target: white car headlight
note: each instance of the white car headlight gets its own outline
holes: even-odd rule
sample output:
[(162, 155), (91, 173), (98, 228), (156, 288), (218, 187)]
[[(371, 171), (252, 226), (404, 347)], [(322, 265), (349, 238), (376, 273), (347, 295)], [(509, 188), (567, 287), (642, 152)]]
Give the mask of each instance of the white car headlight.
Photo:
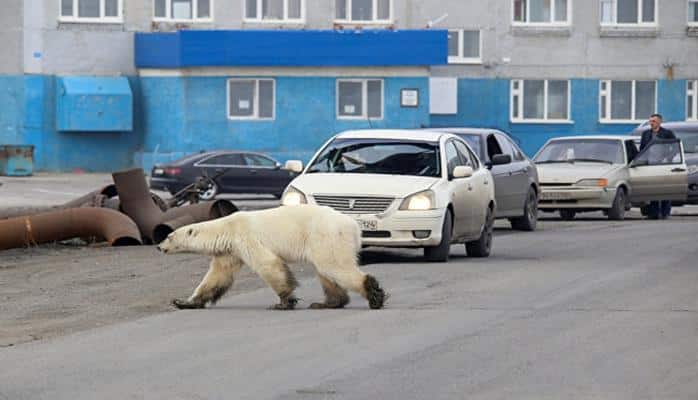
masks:
[(291, 186), (289, 186), (283, 195), (281, 200), (281, 204), (285, 206), (289, 206), (302, 204), (306, 204), (307, 202), (306, 196), (299, 190)]
[(599, 187), (604, 188), (608, 186), (608, 180), (603, 178), (598, 178), (600, 179), (584, 179), (580, 180), (575, 184), (578, 186), (595, 187)]
[(698, 165), (689, 165), (687, 168), (688, 173), (689, 175), (698, 173)]
[(418, 192), (409, 196), (404, 199), (399, 208), (401, 210), (429, 210), (434, 209), (435, 205), (435, 196), (433, 190), (426, 190), (424, 191)]

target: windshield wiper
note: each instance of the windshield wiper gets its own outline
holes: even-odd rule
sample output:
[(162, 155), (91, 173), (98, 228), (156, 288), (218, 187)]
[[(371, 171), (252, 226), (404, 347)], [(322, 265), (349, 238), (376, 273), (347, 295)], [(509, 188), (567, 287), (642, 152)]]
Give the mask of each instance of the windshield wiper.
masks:
[(542, 161), (537, 161), (534, 163), (538, 164), (555, 163), (567, 163), (570, 161), (564, 160), (546, 160)]
[(577, 161), (584, 162), (596, 162), (612, 164), (614, 163), (611, 161), (598, 159), (584, 158), (575, 158), (573, 159), (567, 160), (567, 162), (573, 163)]

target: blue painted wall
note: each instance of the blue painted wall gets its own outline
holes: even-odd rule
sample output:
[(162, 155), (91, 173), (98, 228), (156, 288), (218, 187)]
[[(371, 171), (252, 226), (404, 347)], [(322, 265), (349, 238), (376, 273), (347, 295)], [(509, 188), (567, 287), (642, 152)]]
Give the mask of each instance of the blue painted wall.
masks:
[(447, 30), (228, 30), (184, 30), (171, 33), (135, 33), (135, 62), (137, 68), (177, 68), (211, 66), (398, 66), (444, 65), (448, 62)]
[[(377, 128), (414, 128), (429, 125), (428, 102), (428, 77), (384, 78), (385, 107), (383, 120), (341, 120), (336, 119), (335, 101), (336, 77), (275, 77), (276, 93), (275, 119), (270, 121), (251, 121), (231, 120), (227, 118), (226, 77), (160, 78), (150, 77), (141, 79), (145, 135), (143, 151), (136, 157), (147, 171), (155, 163), (168, 161), (199, 150), (221, 148), (242, 149), (266, 152), (283, 162), (289, 159), (300, 159), (306, 161), (321, 144), (337, 132), (348, 129)], [(420, 105), (416, 108), (400, 108), (400, 92), (401, 88), (418, 88), (420, 95)]]
[[(572, 123), (551, 124), (515, 123), (510, 122), (510, 81), (506, 79), (458, 79), (458, 113), (454, 115), (432, 115), (430, 122), (433, 127), (457, 126), (488, 127), (500, 129), (507, 132), (517, 140), (524, 151), (531, 156), (550, 138), (560, 136), (595, 134), (628, 134), (637, 124), (599, 123), (599, 80), (591, 79), (571, 79), (571, 103), (570, 110)], [(686, 80), (659, 80), (657, 86), (657, 104), (658, 112), (663, 114), (665, 120), (684, 120), (686, 116), (685, 112)]]
[[(57, 132), (55, 126), (56, 102), (55, 97), (56, 77), (40, 75), (0, 76), (0, 144), (30, 144), (35, 146), (34, 159), (34, 170), (65, 171), (80, 169), (87, 171), (112, 171), (134, 166), (134, 155), (142, 144), (142, 129), (137, 115), (134, 121), (137, 132), (98, 132)], [(139, 91), (138, 79), (129, 78), (134, 93)], [(134, 107), (140, 107), (140, 100), (135, 100)]]

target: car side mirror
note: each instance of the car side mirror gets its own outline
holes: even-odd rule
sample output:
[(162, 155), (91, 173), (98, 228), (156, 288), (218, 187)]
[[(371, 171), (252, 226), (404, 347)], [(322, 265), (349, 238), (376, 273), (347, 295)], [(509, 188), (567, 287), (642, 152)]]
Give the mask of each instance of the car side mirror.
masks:
[(649, 165), (649, 161), (646, 159), (635, 159), (630, 163), (630, 167), (633, 168), (641, 166), (645, 166)]
[(286, 169), (293, 172), (298, 173), (302, 172), (303, 169), (303, 165), (302, 161), (298, 160), (289, 160), (285, 162), (284, 170), (285, 169)]
[(282, 169), (281, 168), (281, 163), (277, 162), (276, 161), (274, 168), (276, 170)]
[(458, 166), (454, 168), (452, 175), (454, 179), (471, 177), (472, 176), (474, 172), (471, 166)]
[(491, 165), (502, 165), (509, 164), (512, 162), (511, 155), (505, 154), (498, 154), (493, 156), (491, 161)]

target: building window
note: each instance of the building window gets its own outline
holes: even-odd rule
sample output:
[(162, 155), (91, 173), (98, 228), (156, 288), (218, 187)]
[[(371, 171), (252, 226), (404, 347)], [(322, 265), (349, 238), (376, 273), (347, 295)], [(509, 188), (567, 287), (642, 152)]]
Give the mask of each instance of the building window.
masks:
[(336, 22), (371, 23), (391, 23), (393, 18), (393, 13), (392, 0), (335, 0), (335, 5), (336, 13), (335, 18)]
[(204, 21), (208, 21), (212, 20), (212, 6), (213, 0), (154, 0), (154, 20), (169, 21), (179, 21), (188, 22), (200, 20)]
[(600, 16), (602, 25), (655, 25), (657, 9), (656, 4), (656, 0), (600, 0)]
[(228, 93), (228, 117), (232, 119), (263, 120), (271, 120), (275, 118), (275, 81), (272, 79), (229, 79), (227, 87)]
[(571, 10), (570, 4), (571, 0), (513, 0), (513, 22), (516, 24), (569, 24), (570, 18), (569, 14)]
[(303, 22), (305, 18), (305, 0), (246, 0), (245, 4), (245, 20), (255, 22), (294, 22), (296, 23)]
[(568, 80), (513, 80), (511, 83), (511, 120), (515, 122), (569, 122), (570, 97), (570, 85)]
[(698, 0), (688, 0), (688, 25), (691, 26), (698, 26)]
[(368, 80), (352, 79), (350, 80), (337, 80), (337, 117), (340, 119), (383, 119), (383, 80)]
[(482, 45), (481, 38), (481, 34), (479, 30), (449, 30), (448, 35), (448, 63), (481, 63), (481, 51)]
[(688, 120), (698, 120), (698, 80), (689, 80), (687, 83), (687, 111), (686, 115)]
[(122, 23), (122, 0), (60, 0), (60, 21), (65, 22), (89, 22)]
[(645, 119), (655, 112), (656, 108), (656, 81), (618, 81), (602, 80), (600, 83), (600, 122), (637, 122)]

